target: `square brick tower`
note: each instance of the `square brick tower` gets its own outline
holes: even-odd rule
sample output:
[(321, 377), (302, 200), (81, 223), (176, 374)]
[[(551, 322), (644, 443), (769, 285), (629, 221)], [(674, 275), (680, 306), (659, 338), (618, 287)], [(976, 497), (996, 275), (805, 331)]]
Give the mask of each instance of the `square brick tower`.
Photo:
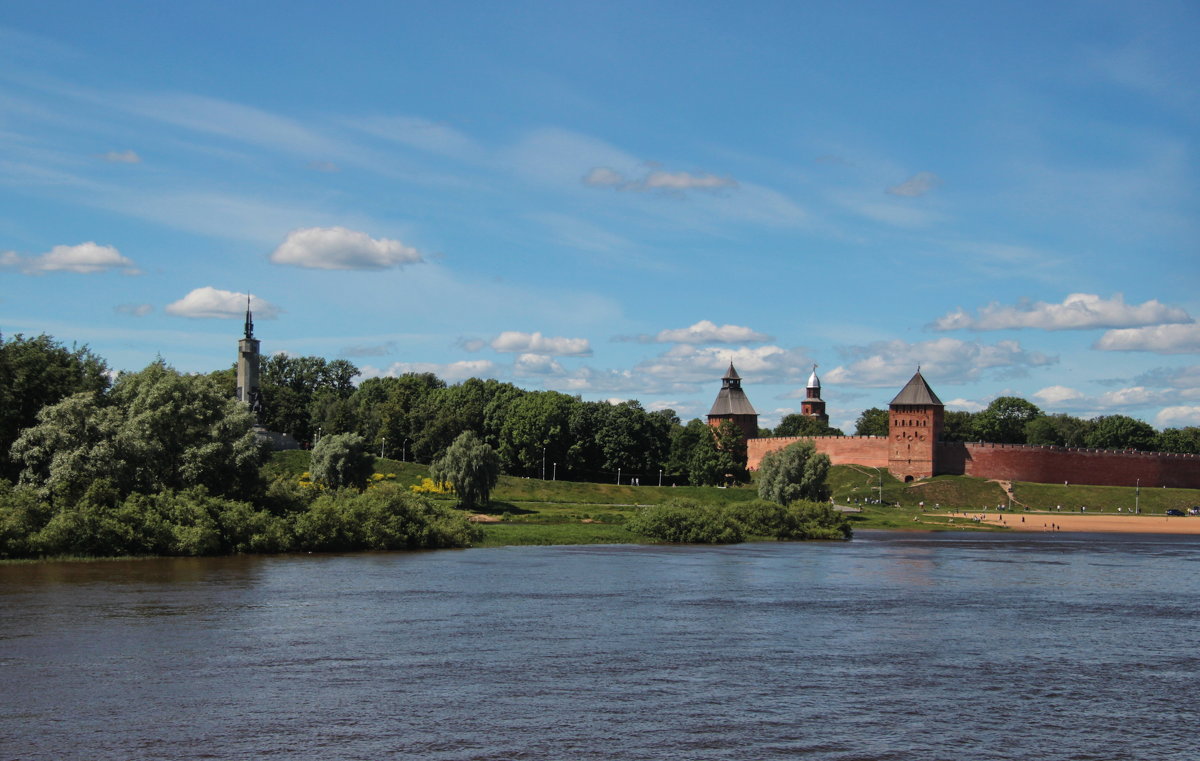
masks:
[(806, 387), (806, 397), (801, 403), (801, 415), (818, 418), (823, 423), (828, 424), (829, 419), (826, 409), (825, 401), (821, 397), (821, 384), (816, 372), (817, 365), (815, 363)]
[(936, 445), (942, 432), (944, 419), (944, 405), (928, 385), (919, 369), (889, 405), (889, 461), (888, 470), (896, 477), (906, 482), (935, 475), (936, 470)]

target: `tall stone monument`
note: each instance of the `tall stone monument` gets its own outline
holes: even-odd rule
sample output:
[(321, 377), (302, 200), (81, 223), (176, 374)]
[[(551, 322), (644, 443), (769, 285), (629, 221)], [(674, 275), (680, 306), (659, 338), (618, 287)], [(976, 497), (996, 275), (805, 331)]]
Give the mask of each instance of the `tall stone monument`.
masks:
[(237, 399), (248, 405), (256, 415), (261, 409), (260, 386), (260, 341), (253, 336), (253, 324), (250, 300), (250, 295), (248, 294), (243, 338), (239, 342), (237, 364), (236, 395)]

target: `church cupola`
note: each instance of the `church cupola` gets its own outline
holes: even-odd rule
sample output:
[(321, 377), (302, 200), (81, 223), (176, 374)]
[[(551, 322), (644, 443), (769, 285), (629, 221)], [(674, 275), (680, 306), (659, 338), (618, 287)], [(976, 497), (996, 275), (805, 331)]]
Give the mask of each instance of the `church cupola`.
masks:
[(818, 418), (824, 423), (828, 424), (828, 416), (825, 409), (825, 403), (821, 398), (821, 384), (816, 372), (817, 365), (814, 363), (812, 372), (807, 382), (805, 399), (801, 402), (801, 415)]

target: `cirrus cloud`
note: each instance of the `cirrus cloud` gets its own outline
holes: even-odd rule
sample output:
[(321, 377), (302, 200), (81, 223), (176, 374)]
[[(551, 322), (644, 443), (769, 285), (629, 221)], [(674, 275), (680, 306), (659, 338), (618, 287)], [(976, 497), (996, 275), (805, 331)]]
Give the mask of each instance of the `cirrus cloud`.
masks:
[(323, 228), (317, 227), (300, 229), (289, 233), (286, 239), (269, 257), (273, 263), (309, 268), (332, 270), (378, 270), (418, 263), (424, 261), (419, 251), (396, 240), (385, 238), (374, 239), (365, 233), (335, 226)]
[(646, 192), (681, 192), (691, 190), (711, 190), (738, 186), (737, 181), (727, 176), (723, 177), (708, 173), (693, 173), (685, 171), (672, 172), (661, 170), (651, 170), (640, 178), (632, 179), (619, 172), (608, 167), (593, 167), (582, 179), (583, 184), (593, 187), (609, 187), (621, 191)]
[(132, 260), (122, 255), (114, 246), (101, 245), (90, 241), (73, 246), (61, 245), (53, 247), (49, 252), (36, 256), (22, 256), (12, 251), (0, 252), (0, 270), (7, 269), (20, 271), (25, 274), (36, 275), (54, 272), (68, 272), (82, 274), (91, 274), (120, 269), (124, 274), (131, 275), (141, 274)]
[(918, 197), (926, 194), (941, 184), (941, 178), (933, 172), (924, 171), (916, 174), (903, 183), (888, 188), (886, 192), (891, 195), (906, 197)]
[(1140, 304), (1126, 304), (1122, 294), (1118, 293), (1107, 300), (1096, 294), (1075, 293), (1069, 295), (1059, 304), (1043, 302), (1024, 303), (1010, 306), (993, 303), (980, 309), (974, 318), (961, 308), (936, 319), (930, 327), (938, 331), (965, 329), (981, 331), (1032, 328), (1050, 331), (1107, 328), (1130, 328), (1166, 324), (1192, 323), (1192, 318), (1184, 309), (1166, 305), (1156, 300), (1150, 300)]
[[(247, 304), (247, 294), (222, 290), (209, 286), (193, 289), (182, 298), (166, 306), (164, 311), (169, 314), (182, 317), (194, 318), (240, 319), (244, 317)], [(257, 319), (276, 319), (283, 309), (259, 297), (250, 295), (250, 305)]]

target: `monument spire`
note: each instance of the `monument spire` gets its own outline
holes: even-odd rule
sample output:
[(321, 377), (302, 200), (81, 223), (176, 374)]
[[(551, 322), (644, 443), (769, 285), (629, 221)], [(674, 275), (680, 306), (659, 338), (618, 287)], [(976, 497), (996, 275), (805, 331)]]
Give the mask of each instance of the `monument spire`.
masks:
[(253, 326), (251, 306), (251, 296), (248, 291), (247, 296), (247, 304), (245, 322), (245, 339), (253, 339)]

